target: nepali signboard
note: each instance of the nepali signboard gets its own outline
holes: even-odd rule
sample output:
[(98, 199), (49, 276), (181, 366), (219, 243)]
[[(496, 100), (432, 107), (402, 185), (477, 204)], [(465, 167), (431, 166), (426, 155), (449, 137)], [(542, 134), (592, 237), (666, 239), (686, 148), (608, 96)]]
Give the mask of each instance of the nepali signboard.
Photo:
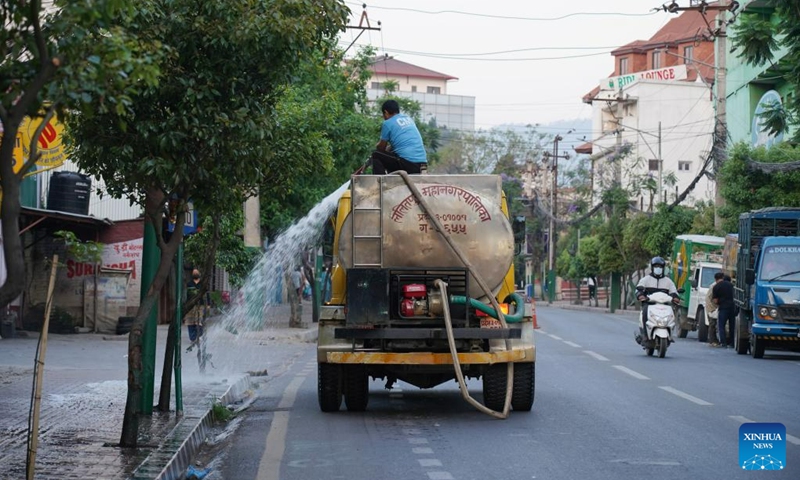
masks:
[(607, 78), (600, 80), (600, 86), (601, 90), (617, 90), (642, 79), (649, 80), (674, 81), (686, 80), (687, 76), (686, 64), (672, 66), (653, 70), (637, 72), (625, 75)]

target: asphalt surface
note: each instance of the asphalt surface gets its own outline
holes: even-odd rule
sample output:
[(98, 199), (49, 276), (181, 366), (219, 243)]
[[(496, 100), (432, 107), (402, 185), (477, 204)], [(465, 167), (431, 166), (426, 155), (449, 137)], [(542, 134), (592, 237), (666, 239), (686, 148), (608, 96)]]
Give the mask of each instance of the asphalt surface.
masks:
[[(208, 479), (274, 480), (327, 479), (406, 479), (455, 480), (496, 478), (517, 479), (668, 479), (685, 478), (724, 479), (753, 478), (739, 466), (738, 426), (748, 422), (781, 422), (787, 429), (785, 470), (764, 474), (776, 479), (800, 479), (800, 355), (771, 352), (762, 361), (738, 355), (733, 350), (713, 349), (696, 341), (694, 334), (673, 344), (664, 359), (648, 357), (632, 338), (636, 325), (635, 311), (611, 315), (599, 309), (575, 310), (538, 306), (536, 401), (532, 412), (513, 412), (508, 420), (496, 420), (476, 411), (463, 401), (454, 382), (426, 391), (400, 382), (394, 390), (386, 391), (380, 381), (372, 381), (367, 412), (323, 414), (319, 409), (316, 396), (316, 365), (314, 344), (301, 345), (279, 375), (272, 375), (257, 388), (258, 399), (238, 420)], [(470, 392), (481, 401), (481, 381), (470, 380)]]

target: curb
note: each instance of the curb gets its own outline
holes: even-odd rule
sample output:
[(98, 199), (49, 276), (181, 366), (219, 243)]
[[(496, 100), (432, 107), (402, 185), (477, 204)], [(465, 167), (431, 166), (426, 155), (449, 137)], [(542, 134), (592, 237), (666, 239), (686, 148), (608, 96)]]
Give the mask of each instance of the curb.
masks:
[(184, 416), (156, 450), (150, 454), (134, 472), (130, 479), (135, 480), (181, 480), (185, 478), (186, 469), (204, 441), (213, 420), (210, 406), (217, 400), (224, 405), (232, 403), (242, 398), (244, 394), (251, 386), (251, 379), (250, 375), (244, 375), (231, 385), (219, 396), (209, 393), (204, 401), (209, 406), (190, 413), (184, 412)]
[(585, 306), (573, 305), (554, 305), (554, 307), (562, 309), (579, 311), (596, 312), (606, 314), (637, 316), (639, 315), (639, 311), (633, 310), (624, 310), (620, 309), (613, 312), (609, 310), (602, 308)]

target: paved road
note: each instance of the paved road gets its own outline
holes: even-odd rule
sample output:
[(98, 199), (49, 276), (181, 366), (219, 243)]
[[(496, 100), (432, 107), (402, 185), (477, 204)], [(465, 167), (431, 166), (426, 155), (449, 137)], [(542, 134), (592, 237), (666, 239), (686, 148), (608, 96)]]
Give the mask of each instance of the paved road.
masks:
[[(370, 404), (366, 413), (322, 414), (316, 401), (316, 367), (313, 345), (304, 346), (280, 376), (273, 377), (259, 389), (260, 397), (234, 430), (211, 478), (274, 480), (329, 479), (401, 479), (458, 480), (496, 478), (515, 479), (665, 479), (688, 478), (721, 479), (753, 478), (738, 467), (738, 428), (742, 422), (781, 422), (787, 427), (787, 469), (769, 473), (771, 479), (800, 478), (800, 355), (782, 355), (762, 360), (737, 355), (731, 350), (712, 349), (692, 339), (680, 340), (671, 347), (665, 359), (647, 357), (633, 339), (636, 317), (539, 307), (538, 314), (541, 329), (537, 338), (537, 379), (536, 402), (532, 413), (514, 413), (505, 421), (495, 420), (474, 410), (461, 399), (454, 382), (426, 391), (401, 383), (399, 390), (385, 391), (381, 382), (372, 381)], [(480, 381), (470, 381), (471, 391), (480, 399)]]

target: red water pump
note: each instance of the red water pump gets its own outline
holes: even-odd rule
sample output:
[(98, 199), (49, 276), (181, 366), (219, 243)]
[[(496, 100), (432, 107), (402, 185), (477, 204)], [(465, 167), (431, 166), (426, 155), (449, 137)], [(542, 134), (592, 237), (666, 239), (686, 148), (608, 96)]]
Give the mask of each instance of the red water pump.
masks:
[(410, 284), (402, 286), (403, 298), (400, 305), (400, 312), (401, 316), (405, 317), (422, 316), (427, 314), (427, 287), (423, 284)]

